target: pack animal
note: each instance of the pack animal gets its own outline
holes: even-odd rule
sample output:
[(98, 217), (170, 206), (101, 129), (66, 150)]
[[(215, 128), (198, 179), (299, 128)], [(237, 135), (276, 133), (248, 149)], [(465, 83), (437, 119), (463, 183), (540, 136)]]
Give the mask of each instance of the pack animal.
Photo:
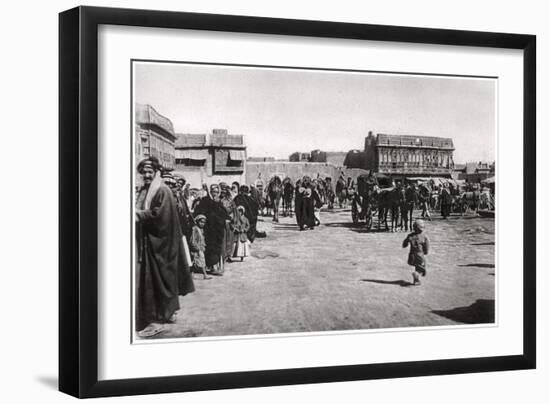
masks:
[(273, 209), (273, 217), (272, 221), (279, 222), (279, 208), (281, 197), (283, 192), (283, 188), (282, 181), (279, 176), (275, 176), (270, 179), (266, 191), (269, 202), (269, 207)]

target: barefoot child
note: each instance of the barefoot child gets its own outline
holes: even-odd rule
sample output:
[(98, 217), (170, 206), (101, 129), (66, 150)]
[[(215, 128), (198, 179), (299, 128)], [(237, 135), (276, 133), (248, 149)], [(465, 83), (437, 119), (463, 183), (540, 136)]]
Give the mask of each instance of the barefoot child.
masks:
[(195, 221), (196, 225), (192, 227), (192, 232), (189, 245), (193, 262), (193, 267), (197, 270), (203, 272), (203, 279), (212, 279), (206, 273), (206, 265), (204, 252), (206, 246), (204, 234), (204, 228), (206, 221), (206, 216), (201, 214), (200, 214), (195, 217)]
[(249, 229), (249, 222), (245, 215), (245, 209), (241, 204), (237, 208), (237, 216), (233, 226), (236, 241), (234, 250), (233, 257), (239, 257), (242, 262), (249, 254), (250, 243), (247, 237), (247, 233)]
[(425, 226), (423, 221), (419, 219), (414, 222), (413, 227), (413, 233), (410, 233), (403, 242), (403, 248), (406, 248), (410, 243), (410, 249), (408, 259), (408, 265), (414, 266), (415, 269), (412, 274), (413, 278), (413, 285), (420, 285), (419, 274), (426, 277), (426, 262), (424, 256), (428, 254), (429, 250), (429, 239), (423, 232)]

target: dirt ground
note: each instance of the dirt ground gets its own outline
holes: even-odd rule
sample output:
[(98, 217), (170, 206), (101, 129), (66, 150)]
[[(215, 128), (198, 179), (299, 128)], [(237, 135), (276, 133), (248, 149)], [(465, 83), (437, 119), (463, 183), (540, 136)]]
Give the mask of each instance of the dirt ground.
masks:
[(401, 247), (406, 232), (368, 232), (364, 228), (352, 226), (350, 209), (336, 209), (321, 212), (321, 225), (314, 230), (299, 231), (293, 218), (281, 217), (280, 223), (274, 225), (269, 217), (261, 218), (257, 228), (267, 232), (267, 238), (256, 240), (252, 245), (252, 255), (243, 261), (227, 264), (224, 276), (205, 281), (200, 274), (194, 274), (196, 292), (180, 298), (182, 308), (175, 324), (167, 324), (158, 338), (241, 335), (298, 332), (483, 323), (494, 323), (495, 269), (495, 250), (494, 219), (482, 218), (470, 214), (463, 217), (456, 215), (445, 221), (437, 214), (426, 225), (426, 231), (431, 243), (431, 250), (427, 258), (427, 275), (420, 286), (412, 286), (411, 268), (406, 263), (408, 250)]

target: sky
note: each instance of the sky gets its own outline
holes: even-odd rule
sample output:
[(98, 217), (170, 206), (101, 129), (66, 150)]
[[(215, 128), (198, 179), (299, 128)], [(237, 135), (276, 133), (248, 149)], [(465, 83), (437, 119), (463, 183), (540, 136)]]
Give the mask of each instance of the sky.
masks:
[(358, 72), (345, 72), (255, 67), (197, 65), (178, 63), (136, 62), (134, 66), (134, 97), (136, 103), (149, 104), (173, 122), (176, 133), (210, 133), (215, 128), (225, 128), (231, 134), (244, 134), (248, 156), (286, 158), (295, 151), (308, 152), (312, 150), (337, 151), (362, 150), (367, 132), (404, 135), (450, 137), (455, 145), (454, 163), (484, 160), (495, 161), (496, 118), (496, 79), (461, 78)]

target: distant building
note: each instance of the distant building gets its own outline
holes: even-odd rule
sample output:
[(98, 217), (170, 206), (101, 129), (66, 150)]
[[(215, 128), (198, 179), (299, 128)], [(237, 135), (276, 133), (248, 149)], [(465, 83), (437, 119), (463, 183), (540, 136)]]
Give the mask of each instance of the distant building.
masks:
[(176, 137), (172, 122), (167, 118), (159, 114), (151, 105), (136, 104), (135, 109), (135, 150), (136, 164), (144, 158), (152, 156), (157, 157), (165, 169), (173, 169), (175, 165), (175, 145)]
[(495, 162), (478, 161), (476, 162), (469, 162), (465, 164), (456, 164), (453, 170), (453, 177), (457, 179), (463, 180), (467, 180), (469, 182), (479, 182), (495, 175)]
[(332, 165), (343, 167), (347, 152), (330, 152), (318, 150), (313, 150), (310, 154), (309, 162), (329, 163), (334, 164)]
[(289, 157), (289, 161), (292, 162), (298, 162), (300, 161), (305, 162), (309, 162), (311, 159), (311, 154), (309, 153), (293, 152)]
[(347, 155), (347, 152), (326, 152), (326, 162), (334, 165), (340, 167), (344, 166), (344, 162)]
[(176, 174), (182, 175), (192, 187), (199, 188), (204, 182), (209, 185), (213, 183), (225, 182), (229, 184), (234, 181), (243, 182), (245, 178), (246, 162), (246, 148), (243, 135), (232, 135), (225, 129), (215, 129), (209, 134), (177, 134), (175, 149)]
[(276, 158), (272, 157), (248, 157), (247, 160), (247, 162), (274, 162)]
[(336, 166), (343, 167), (347, 152), (332, 152), (322, 151), (317, 149), (307, 153), (295, 152), (289, 156), (289, 161), (294, 162), (305, 162), (326, 163), (330, 163)]
[(349, 151), (343, 164), (348, 168), (359, 168), (397, 177), (420, 176), (435, 176), (450, 177), (454, 166), (453, 155), (454, 147), (452, 139), (438, 137), (374, 134), (370, 131), (365, 141), (364, 151), (356, 150)]

